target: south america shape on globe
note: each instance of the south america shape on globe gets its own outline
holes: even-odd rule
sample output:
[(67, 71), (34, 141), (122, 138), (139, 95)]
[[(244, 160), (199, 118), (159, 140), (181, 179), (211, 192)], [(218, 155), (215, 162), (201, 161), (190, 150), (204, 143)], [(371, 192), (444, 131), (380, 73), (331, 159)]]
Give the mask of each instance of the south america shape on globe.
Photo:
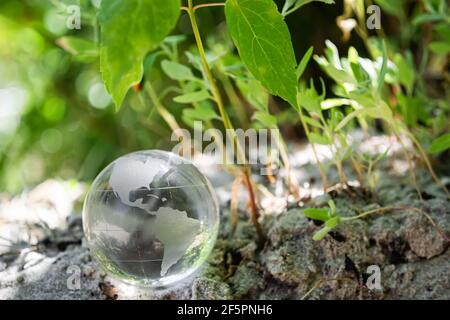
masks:
[[(165, 276), (170, 268), (180, 260), (194, 241), (200, 230), (201, 225), (199, 220), (188, 217), (187, 212), (166, 206), (160, 206), (157, 211), (152, 210), (152, 205), (141, 196), (136, 196), (137, 190), (146, 191), (151, 191), (151, 185), (155, 178), (168, 171), (166, 162), (156, 159), (149, 161), (130, 160), (122, 161), (119, 159), (115, 164), (109, 180), (110, 186), (124, 204), (144, 210), (150, 215), (157, 217), (152, 223), (149, 223), (143, 228), (148, 235), (156, 237), (164, 246), (163, 258), (160, 272), (161, 276)], [(157, 198), (158, 202), (163, 202), (167, 199), (159, 199), (159, 194), (151, 194), (152, 197)]]

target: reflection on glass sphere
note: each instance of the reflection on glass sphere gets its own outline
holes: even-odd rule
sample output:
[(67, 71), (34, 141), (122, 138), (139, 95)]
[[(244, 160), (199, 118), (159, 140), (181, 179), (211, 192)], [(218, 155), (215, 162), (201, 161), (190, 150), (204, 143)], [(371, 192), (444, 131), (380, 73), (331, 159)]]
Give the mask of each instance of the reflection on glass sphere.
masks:
[(84, 204), (83, 217), (84, 230), (92, 254), (111, 275), (126, 282), (139, 285), (154, 287), (165, 287), (180, 281), (192, 274), (203, 264), (211, 251), (217, 236), (219, 222), (218, 205), (214, 192), (210, 184), (194, 165), (172, 153), (153, 150), (133, 153), (117, 159), (99, 174), (88, 193)]

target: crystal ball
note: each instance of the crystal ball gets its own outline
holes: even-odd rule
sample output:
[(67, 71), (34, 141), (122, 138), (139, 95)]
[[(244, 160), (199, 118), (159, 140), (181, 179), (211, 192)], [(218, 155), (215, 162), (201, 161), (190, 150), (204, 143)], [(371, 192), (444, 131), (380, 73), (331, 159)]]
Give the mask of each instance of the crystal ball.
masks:
[(103, 268), (113, 277), (132, 284), (155, 288), (167, 287), (179, 282), (193, 274), (205, 262), (213, 247), (217, 236), (219, 223), (219, 207), (213, 188), (205, 176), (190, 162), (172, 153), (154, 150), (150, 150), (128, 154), (116, 160), (104, 169), (95, 179), (86, 197), (83, 210), (83, 226), (88, 245), (92, 254)]

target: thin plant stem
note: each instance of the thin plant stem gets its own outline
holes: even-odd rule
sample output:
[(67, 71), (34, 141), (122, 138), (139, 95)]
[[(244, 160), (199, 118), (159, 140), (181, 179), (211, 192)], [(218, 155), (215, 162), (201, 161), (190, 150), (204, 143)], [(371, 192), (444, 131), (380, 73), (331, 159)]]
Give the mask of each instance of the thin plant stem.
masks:
[(335, 164), (338, 171), (338, 174), (342, 185), (348, 185), (348, 179), (343, 168), (343, 164), (341, 160), (337, 160)]
[(350, 156), (350, 159), (358, 178), (358, 180), (361, 186), (362, 186), (365, 184), (362, 166), (361, 165), (358, 161), (357, 159), (356, 159), (352, 156)]
[[(326, 121), (322, 113), (320, 111), (319, 116), (321, 121), (324, 128), (324, 131), (332, 143), (330, 146), (330, 151), (335, 155), (337, 154), (337, 150), (338, 148), (335, 140), (335, 136), (333, 132)], [(343, 163), (341, 159), (337, 157), (334, 157), (334, 162), (336, 167), (338, 171), (339, 178), (342, 185), (346, 185), (348, 184), (348, 180), (345, 174), (345, 172), (343, 168)], [(333, 151), (333, 146), (335, 149), (335, 151)]]
[(236, 93), (232, 83), (226, 75), (220, 74), (219, 77), (220, 80), (223, 85), (224, 90), (236, 112), (237, 117), (239, 118), (239, 121), (245, 130), (250, 125), (248, 124), (247, 115), (243, 106), (239, 98)]
[(261, 226), (258, 221), (259, 216), (255, 198), (256, 198), (255, 195), (252, 182), (250, 178), (250, 171), (248, 167), (247, 166), (247, 170), (245, 170), (244, 174), (244, 178), (245, 184), (247, 187), (249, 194), (250, 205), (252, 214), (251, 215), (251, 219), (256, 229), (257, 235), (259, 240), (259, 244), (262, 245), (264, 242), (265, 237), (264, 236)]
[[(310, 142), (313, 152), (314, 157), (317, 163), (321, 176), (323, 185), (323, 189), (324, 193), (326, 193), (329, 187), (328, 179), (324, 168), (318, 157), (318, 156), (314, 143)], [(301, 122), (308, 140), (311, 141), (309, 128), (304, 120), (303, 115), (302, 109), (303, 108), (299, 107), (299, 114)]]
[(213, 7), (221, 7), (225, 6), (225, 3), (208, 3), (204, 4), (200, 4), (193, 7), (194, 12), (195, 11), (202, 8)]
[(403, 206), (389, 206), (387, 207), (379, 208), (367, 211), (355, 216), (349, 217), (343, 217), (340, 219), (344, 222), (345, 221), (350, 221), (357, 220), (376, 213), (380, 213), (392, 210), (399, 210), (407, 208)]
[(442, 189), (447, 195), (450, 201), (450, 193), (446, 187), (438, 177), (434, 170), (430, 160), (427, 155), (421, 144), (413, 134), (407, 129), (404, 129), (406, 133), (417, 147), (422, 157), (422, 159), (425, 163), (432, 177), (435, 181), (438, 186), (442, 188)]
[(296, 178), (292, 174), (292, 167), (289, 159), (287, 146), (283, 138), (281, 136), (280, 141), (280, 143), (279, 150), (282, 161), (286, 171), (286, 181), (287, 187), (290, 193), (296, 197), (296, 198), (300, 196), (300, 187)]
[[(162, 104), (159, 99), (151, 83), (147, 82), (145, 86), (145, 88), (149, 96), (157, 111), (164, 120), (166, 122), (173, 132), (180, 132), (179, 130), (181, 129), (175, 118), (173, 116)], [(182, 135), (178, 137), (180, 138), (184, 138)]]
[(418, 184), (417, 179), (414, 168), (411, 158), (408, 154), (408, 152), (405, 145), (398, 132), (394, 128), (394, 133), (397, 139), (401, 145), (405, 158), (407, 159), (408, 165), (410, 169), (412, 181), (414, 185), (420, 199), (422, 200), (422, 194), (420, 188)]
[(205, 51), (198, 26), (193, 6), (192, 0), (189, 0), (188, 13), (191, 23), (193, 29), (194, 35), (199, 52), (204, 71), (207, 78), (210, 84), (212, 93), (218, 107), (223, 122), (226, 129), (233, 129), (231, 122), (226, 112), (222, 98), (218, 87), (208, 64)]
[(235, 232), (237, 227), (238, 221), (238, 202), (237, 200), (239, 195), (240, 187), (242, 183), (242, 176), (240, 175), (235, 178), (235, 179), (232, 184), (231, 191), (230, 213), (231, 215), (231, 235), (234, 235)]
[(407, 206), (389, 206), (387, 207), (379, 208), (367, 211), (355, 216), (351, 217), (343, 217), (340, 219), (344, 222), (352, 221), (363, 218), (370, 215), (377, 213), (382, 213), (387, 211), (400, 210), (411, 210), (425, 215), (425, 216), (445, 241), (450, 243), (450, 239), (445, 233), (437, 224), (429, 214), (423, 210), (415, 207)]

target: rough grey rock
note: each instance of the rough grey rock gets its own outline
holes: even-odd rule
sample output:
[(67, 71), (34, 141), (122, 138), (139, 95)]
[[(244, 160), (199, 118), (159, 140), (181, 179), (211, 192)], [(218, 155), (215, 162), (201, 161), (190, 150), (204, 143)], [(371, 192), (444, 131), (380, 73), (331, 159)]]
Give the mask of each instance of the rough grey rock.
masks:
[[(295, 284), (308, 282), (309, 278), (319, 271), (317, 263), (317, 249), (314, 242), (311, 237), (311, 233), (314, 228), (303, 214), (298, 210), (292, 210), (276, 219), (268, 234), (269, 243), (261, 256), (261, 260), (267, 270), (275, 279), (288, 284)], [(296, 254), (291, 254), (296, 251)]]
[(230, 287), (226, 283), (219, 281), (211, 279), (205, 278), (200, 278), (195, 280), (192, 286), (192, 299), (197, 300), (227, 300), (232, 298)]
[[(448, 242), (424, 214), (415, 210), (397, 210), (342, 224), (320, 242), (312, 241), (313, 234), (322, 227), (318, 223), (308, 219), (296, 208), (275, 216), (265, 216), (261, 222), (268, 239), (261, 249), (255, 244), (255, 231), (244, 212), (240, 212), (240, 221), (235, 234), (230, 238), (230, 227), (227, 211), (223, 210), (222, 225), (218, 241), (203, 270), (174, 289), (155, 291), (129, 286), (109, 277), (103, 273), (84, 246), (80, 215), (73, 214), (66, 217), (64, 226), (50, 229), (34, 220), (28, 224), (23, 223), (26, 216), (23, 211), (20, 221), (0, 221), (0, 231), (9, 229), (11, 238), (1, 244), (8, 245), (8, 250), (0, 251), (0, 299), (262, 299), (450, 299), (450, 272)], [(358, 212), (385, 205), (402, 205), (421, 209), (430, 216), (442, 234), (450, 235), (450, 201), (433, 196), (430, 200), (416, 201), (415, 190), (410, 188), (401, 191), (402, 186), (395, 177), (389, 177), (378, 187), (379, 193), (370, 199), (355, 192), (344, 192), (327, 195), (315, 199), (306, 205), (316, 207), (325, 206), (328, 200), (333, 198), (341, 215), (352, 216)], [(370, 265), (378, 265), (382, 271), (382, 290), (370, 290), (365, 287), (366, 269)], [(29, 232), (32, 236), (28, 238), (23, 236)], [(78, 277), (80, 286), (78, 290), (76, 278)]]
[[(74, 246), (69, 248), (64, 252), (53, 257), (49, 257), (35, 252), (24, 251), (15, 262), (6, 269), (0, 273), (0, 299), (67, 299), (71, 300), (76, 299), (105, 299), (99, 285), (103, 280), (94, 262), (85, 262), (85, 257), (89, 255), (88, 251), (81, 247)], [(82, 272), (82, 268), (85, 269), (91, 268), (92, 272), (86, 274)], [(76, 282), (71, 280), (76, 278)]]
[(383, 270), (383, 278), (387, 279), (384, 283), (384, 289), (386, 293), (385, 299), (431, 299), (450, 300), (450, 251), (446, 251), (448, 252), (430, 260), (422, 260), (412, 263), (407, 263), (396, 266), (390, 265)]
[(406, 238), (410, 247), (414, 253), (421, 257), (429, 259), (442, 253), (448, 247), (448, 243), (431, 224), (427, 218), (419, 213), (415, 213), (406, 219)]

